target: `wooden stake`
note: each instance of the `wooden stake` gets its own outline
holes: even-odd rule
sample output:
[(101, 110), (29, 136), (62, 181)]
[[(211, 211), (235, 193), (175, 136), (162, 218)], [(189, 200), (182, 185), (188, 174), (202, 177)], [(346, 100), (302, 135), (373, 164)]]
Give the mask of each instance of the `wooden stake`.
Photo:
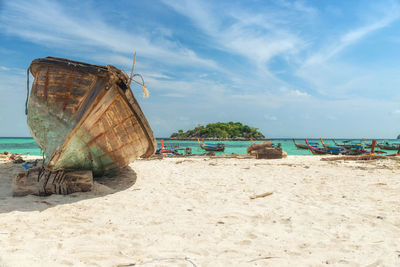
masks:
[(129, 87), (131, 83), (133, 78), (133, 74), (135, 63), (136, 56), (136, 52), (135, 51), (134, 56), (133, 63), (131, 72), (130, 77), (128, 83)]
[(268, 196), (272, 195), (274, 193), (272, 192), (266, 192), (266, 193), (255, 195), (250, 196), (250, 199), (262, 198)]

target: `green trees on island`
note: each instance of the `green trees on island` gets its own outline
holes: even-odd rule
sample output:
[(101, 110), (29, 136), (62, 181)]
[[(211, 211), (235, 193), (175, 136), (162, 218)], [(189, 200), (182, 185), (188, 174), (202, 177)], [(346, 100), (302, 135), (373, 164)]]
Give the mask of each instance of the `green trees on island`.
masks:
[(226, 123), (218, 122), (216, 123), (211, 123), (204, 126), (200, 125), (193, 129), (185, 132), (182, 130), (177, 131), (179, 132), (171, 134), (171, 138), (177, 138), (175, 139), (184, 138), (225, 138), (229, 139), (242, 138), (255, 138), (253, 139), (265, 138), (263, 134), (259, 132), (257, 128), (250, 127), (239, 122), (230, 122)]

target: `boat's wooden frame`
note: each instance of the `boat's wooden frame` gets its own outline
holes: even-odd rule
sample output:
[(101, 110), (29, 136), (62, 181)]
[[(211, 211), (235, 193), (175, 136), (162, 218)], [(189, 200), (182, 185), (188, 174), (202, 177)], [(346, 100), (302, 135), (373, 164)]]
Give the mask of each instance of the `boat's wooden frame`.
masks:
[(28, 68), (35, 78), (27, 107), (27, 119), (31, 134), (46, 155), (45, 166), (51, 170), (92, 170), (95, 175), (114, 173), (127, 165), (133, 160), (139, 157), (150, 157), (156, 151), (156, 142), (152, 130), (130, 88), (128, 76), (120, 70), (111, 65), (105, 66), (95, 65), (54, 57), (35, 59)]

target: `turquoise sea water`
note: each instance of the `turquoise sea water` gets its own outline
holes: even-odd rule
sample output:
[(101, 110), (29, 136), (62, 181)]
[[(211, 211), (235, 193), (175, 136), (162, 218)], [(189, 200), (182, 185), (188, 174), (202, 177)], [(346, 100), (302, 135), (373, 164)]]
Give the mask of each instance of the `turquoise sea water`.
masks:
[(42, 155), (42, 152), (33, 138), (27, 138), (5, 137), (0, 137), (0, 153), (4, 152), (5, 151), (13, 153), (18, 153), (28, 155)]
[[(42, 153), (36, 142), (31, 138), (0, 137), (0, 153), (5, 151), (13, 153), (17, 153), (33, 155), (42, 155)], [(217, 152), (217, 155), (234, 153), (241, 154), (246, 154), (247, 147), (251, 145), (251, 141), (224, 141), (225, 147), (226, 147), (224, 152)], [(280, 143), (282, 148), (290, 155), (312, 155), (310, 151), (296, 148), (293, 143), (292, 139), (280, 139), (278, 138), (271, 141), (275, 144)], [(164, 143), (166, 147), (171, 147), (178, 146), (181, 148), (191, 147), (193, 154), (201, 154), (206, 152), (201, 149), (196, 141), (187, 141), (165, 140)], [(391, 140), (384, 139), (392, 143), (400, 143), (400, 140), (393, 139)], [(320, 143), (320, 139), (309, 139), (310, 142)], [(331, 139), (327, 139), (323, 142), (334, 145)], [(296, 139), (296, 142), (303, 144), (305, 143), (303, 139)], [(348, 139), (335, 139), (339, 144), (344, 140), (350, 140)], [(395, 153), (395, 151), (386, 151), (390, 154)], [(360, 139), (351, 139), (356, 141), (360, 141)], [(263, 141), (255, 141), (255, 143), (260, 143)], [(160, 146), (160, 140), (156, 141)], [(369, 138), (367, 141), (372, 142)]]

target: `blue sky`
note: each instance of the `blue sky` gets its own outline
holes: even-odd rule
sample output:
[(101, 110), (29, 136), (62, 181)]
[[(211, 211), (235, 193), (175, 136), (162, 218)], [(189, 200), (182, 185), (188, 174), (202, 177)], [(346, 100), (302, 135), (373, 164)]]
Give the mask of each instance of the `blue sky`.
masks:
[(258, 0), (236, 1), (177, 0), (143, 1), (39, 1), (0, 0), (0, 136), (29, 136), (24, 109), (26, 93), (26, 70), (32, 60), (39, 57), (54, 56), (104, 65), (111, 64), (129, 73), (133, 57), (133, 51), (137, 52), (135, 71), (143, 75), (150, 92), (150, 98), (144, 99), (138, 86), (132, 88), (156, 136), (165, 137), (179, 129), (188, 130), (200, 124), (219, 121), (239, 121), (257, 128), (268, 137), (338, 137), (395, 138), (400, 132), (400, 1), (358, 1), (336, 0), (314, 1), (262, 1)]

